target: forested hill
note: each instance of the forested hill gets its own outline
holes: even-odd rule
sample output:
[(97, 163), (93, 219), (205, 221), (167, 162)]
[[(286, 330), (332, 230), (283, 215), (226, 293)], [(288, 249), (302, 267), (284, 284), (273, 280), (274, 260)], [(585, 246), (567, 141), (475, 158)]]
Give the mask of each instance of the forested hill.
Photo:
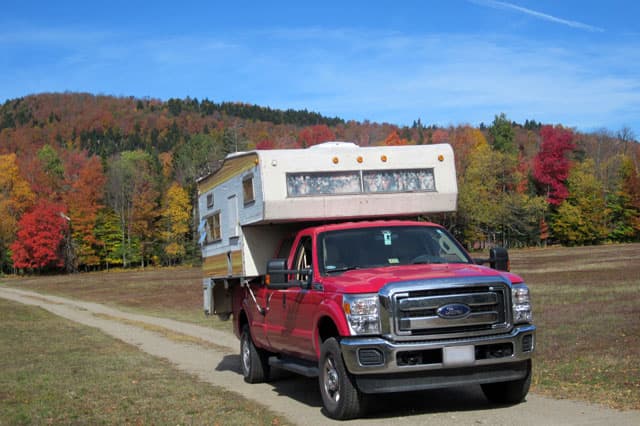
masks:
[[(280, 110), (248, 104), (189, 99), (154, 100), (72, 93), (50, 93), (9, 100), (0, 107), (0, 229), (0, 267), (6, 271), (54, 269), (99, 268), (111, 265), (171, 264), (198, 257), (193, 240), (192, 209), (196, 178), (213, 170), (226, 153), (250, 149), (301, 148), (329, 140), (350, 140), (362, 146), (450, 142), (456, 153), (459, 181), (459, 211), (440, 219), (470, 246), (497, 242), (510, 245), (543, 244), (548, 241), (577, 244), (640, 240), (640, 204), (638, 182), (639, 145), (627, 128), (586, 134), (529, 120), (519, 125), (498, 112), (493, 122), (475, 127), (466, 124), (444, 128), (423, 124), (418, 118), (411, 126), (399, 127), (390, 123), (353, 122), (304, 110)], [(53, 236), (44, 235), (38, 226), (44, 219), (57, 223)], [(34, 250), (52, 239), (57, 242), (47, 250)]]
[(229, 127), (242, 129), (241, 134), (245, 139), (257, 136), (268, 139), (266, 132), (256, 136), (253, 132), (260, 132), (265, 127), (246, 124), (259, 122), (268, 123), (272, 126), (292, 126), (291, 131), (299, 127), (317, 125), (335, 126), (344, 124), (344, 120), (325, 117), (315, 112), (290, 110), (285, 111), (254, 105), (227, 102), (217, 103), (208, 100), (186, 99), (170, 99), (166, 102), (150, 99), (121, 98), (83, 94), (66, 93), (62, 94), (43, 94), (7, 101), (0, 109), (0, 129), (21, 129), (10, 138), (2, 137), (3, 148), (10, 150), (19, 146), (32, 145), (37, 146), (39, 142), (63, 145), (70, 141), (76, 146), (105, 157), (123, 150), (140, 149), (164, 152), (172, 150), (195, 134), (212, 132)]

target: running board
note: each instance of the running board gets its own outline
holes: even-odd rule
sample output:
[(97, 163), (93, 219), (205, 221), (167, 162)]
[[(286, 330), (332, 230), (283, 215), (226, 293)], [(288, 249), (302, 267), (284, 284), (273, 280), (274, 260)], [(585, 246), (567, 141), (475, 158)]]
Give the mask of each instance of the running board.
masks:
[(269, 365), (275, 367), (296, 373), (311, 378), (319, 376), (319, 370), (317, 365), (309, 361), (291, 358), (286, 358), (282, 359), (274, 356), (268, 358)]

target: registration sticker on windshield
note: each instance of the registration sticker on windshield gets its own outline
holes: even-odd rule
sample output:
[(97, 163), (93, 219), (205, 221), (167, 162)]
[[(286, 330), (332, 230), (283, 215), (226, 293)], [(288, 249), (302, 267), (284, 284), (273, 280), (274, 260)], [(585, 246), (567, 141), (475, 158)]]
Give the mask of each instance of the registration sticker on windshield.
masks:
[(392, 245), (392, 238), (391, 231), (382, 231), (384, 243), (385, 246), (389, 246)]

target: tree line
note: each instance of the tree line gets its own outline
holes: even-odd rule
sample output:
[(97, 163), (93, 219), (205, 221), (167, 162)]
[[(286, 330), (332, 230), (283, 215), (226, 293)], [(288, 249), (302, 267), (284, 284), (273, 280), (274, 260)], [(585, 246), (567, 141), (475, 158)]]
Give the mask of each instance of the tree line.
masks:
[(499, 113), (490, 125), (424, 126), (419, 118), (411, 126), (401, 127), (386, 123), (357, 122), (325, 117), (306, 111), (281, 111), (252, 105), (176, 99), (166, 101), (67, 93), (35, 95), (8, 101), (0, 107), (0, 251), (0, 269), (6, 272), (68, 271), (198, 262), (200, 253), (194, 239), (197, 199), (195, 180), (215, 170), (227, 153), (251, 149), (302, 148), (329, 140), (349, 140), (363, 146), (450, 143), (455, 151), (459, 192), (457, 212), (427, 218), (444, 224), (471, 249), (489, 245), (526, 246), (554, 243), (572, 245), (640, 241), (640, 179), (638, 173), (640, 146), (627, 128), (614, 134), (606, 130), (585, 134), (557, 125), (547, 125), (528, 119), (522, 126)]

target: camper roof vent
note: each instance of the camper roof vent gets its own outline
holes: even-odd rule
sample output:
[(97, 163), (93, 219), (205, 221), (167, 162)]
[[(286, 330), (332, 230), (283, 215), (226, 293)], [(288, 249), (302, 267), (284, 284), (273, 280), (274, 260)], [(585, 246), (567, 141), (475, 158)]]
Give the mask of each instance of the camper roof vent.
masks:
[(348, 148), (354, 149), (359, 147), (358, 145), (352, 142), (331, 141), (327, 141), (329, 142), (326, 142), (310, 146), (308, 149), (315, 149)]

